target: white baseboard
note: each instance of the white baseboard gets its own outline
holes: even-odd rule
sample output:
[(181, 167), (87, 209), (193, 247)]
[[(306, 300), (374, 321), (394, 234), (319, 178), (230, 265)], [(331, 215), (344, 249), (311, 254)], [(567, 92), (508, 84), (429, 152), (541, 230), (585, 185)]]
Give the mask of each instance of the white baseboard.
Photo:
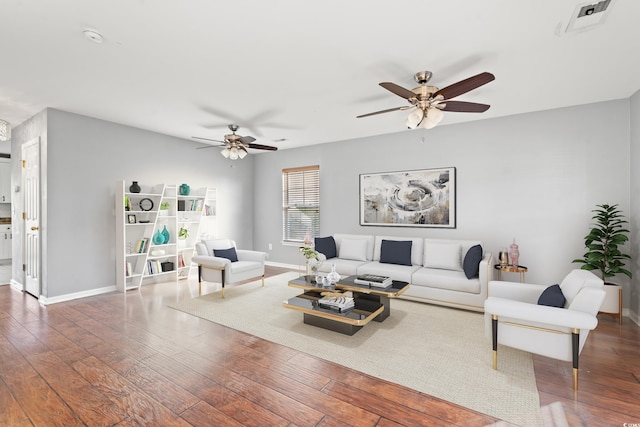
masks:
[(272, 266), (275, 267), (288, 268), (292, 269), (297, 270), (301, 269), (301, 266), (299, 265), (290, 264), (273, 262), (266, 261), (265, 264), (266, 265)]
[(69, 294), (48, 298), (41, 295), (39, 298), (39, 302), (44, 305), (52, 304), (57, 303), (98, 295), (117, 291), (116, 290), (116, 285), (93, 289), (85, 291)]

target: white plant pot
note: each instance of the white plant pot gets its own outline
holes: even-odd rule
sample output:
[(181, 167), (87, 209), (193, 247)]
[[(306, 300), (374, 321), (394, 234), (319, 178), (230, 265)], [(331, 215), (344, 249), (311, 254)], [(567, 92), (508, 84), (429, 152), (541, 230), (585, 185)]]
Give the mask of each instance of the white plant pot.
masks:
[(605, 298), (601, 307), (600, 310), (601, 313), (614, 314), (620, 314), (621, 298), (621, 286), (616, 284), (607, 284), (604, 286), (605, 294)]

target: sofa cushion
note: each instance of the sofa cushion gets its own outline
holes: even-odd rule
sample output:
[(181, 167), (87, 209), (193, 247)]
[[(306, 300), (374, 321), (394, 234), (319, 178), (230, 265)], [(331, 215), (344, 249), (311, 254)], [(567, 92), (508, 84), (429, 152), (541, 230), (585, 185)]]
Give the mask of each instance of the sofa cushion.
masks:
[(228, 259), (232, 262), (236, 262), (239, 260), (238, 259), (235, 247), (230, 247), (232, 248), (224, 249), (215, 249), (213, 250), (213, 254), (215, 257), (219, 257)]
[(479, 278), (467, 279), (463, 271), (458, 271), (441, 269), (425, 268), (421, 268), (412, 274), (411, 283), (411, 287), (424, 287), (476, 294), (481, 294), (481, 283)]
[(314, 244), (315, 250), (325, 255), (326, 259), (334, 258), (337, 256), (337, 252), (335, 240), (332, 235), (327, 237), (316, 237), (314, 240)]
[(468, 250), (464, 258), (463, 263), (463, 269), (466, 276), (469, 279), (479, 276), (479, 265), (482, 259), (482, 247), (479, 245), (475, 245)]
[(339, 253), (339, 258), (360, 261), (367, 261), (367, 241), (362, 239), (342, 239), (340, 246)]
[(425, 243), (424, 252), (424, 267), (438, 269), (452, 270), (459, 271), (463, 271), (461, 260), (461, 245), (458, 243), (440, 243), (431, 242)]
[(574, 299), (583, 287), (589, 287), (602, 288), (603, 284), (602, 280), (591, 272), (586, 270), (574, 269), (566, 276), (560, 284), (561, 290), (567, 301), (567, 305), (570, 306)]
[(380, 264), (381, 263), (395, 264), (411, 266), (411, 255), (412, 241), (381, 240)]
[(566, 300), (559, 285), (555, 284), (546, 288), (542, 293), (539, 298), (537, 302), (538, 305), (542, 305), (556, 307), (564, 307)]

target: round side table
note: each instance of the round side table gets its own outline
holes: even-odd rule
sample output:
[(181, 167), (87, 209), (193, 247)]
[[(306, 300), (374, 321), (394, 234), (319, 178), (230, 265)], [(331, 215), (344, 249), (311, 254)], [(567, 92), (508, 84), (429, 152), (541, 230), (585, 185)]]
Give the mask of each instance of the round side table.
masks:
[(524, 266), (518, 265), (510, 265), (502, 266), (499, 264), (497, 264), (493, 267), (498, 271), (498, 280), (502, 280), (502, 272), (515, 273), (520, 273), (520, 282), (524, 284), (525, 278), (525, 274), (528, 270), (528, 268)]

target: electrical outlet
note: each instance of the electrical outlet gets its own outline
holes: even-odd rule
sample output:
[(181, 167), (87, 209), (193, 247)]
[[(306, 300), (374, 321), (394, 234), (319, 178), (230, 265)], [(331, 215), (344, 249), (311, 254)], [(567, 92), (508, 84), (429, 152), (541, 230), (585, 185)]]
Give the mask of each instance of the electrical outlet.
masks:
[(272, 250), (272, 245), (270, 242), (268, 245), (268, 249), (271, 250)]

